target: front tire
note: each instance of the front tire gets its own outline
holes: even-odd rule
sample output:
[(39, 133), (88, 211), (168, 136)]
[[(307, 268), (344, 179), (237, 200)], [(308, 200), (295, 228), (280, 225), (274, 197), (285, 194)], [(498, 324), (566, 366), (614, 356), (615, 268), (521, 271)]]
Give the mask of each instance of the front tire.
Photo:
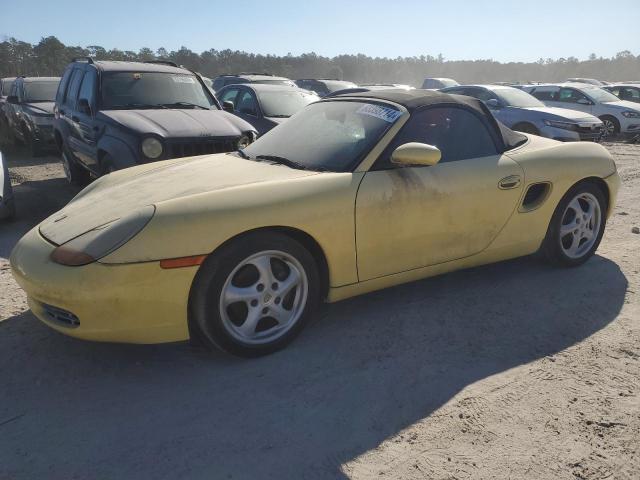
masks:
[(619, 121), (615, 117), (606, 115), (598, 118), (603, 122), (603, 133), (602, 137), (609, 139), (618, 135), (619, 135), (621, 129)]
[(599, 186), (591, 182), (582, 182), (573, 186), (562, 198), (553, 214), (543, 246), (543, 252), (550, 263), (560, 266), (571, 267), (580, 265), (587, 261), (596, 251), (604, 233), (606, 221), (607, 203), (605, 195)]
[(65, 175), (65, 176), (70, 184), (83, 187), (89, 183), (90, 179), (89, 172), (78, 164), (77, 161), (66, 144), (63, 144), (61, 150), (61, 159)]
[(189, 314), (190, 332), (209, 347), (217, 347), (229, 353), (245, 357), (256, 357), (272, 353), (285, 347), (296, 337), (308, 322), (317, 308), (321, 291), (318, 270), (315, 259), (303, 245), (288, 236), (274, 232), (257, 232), (245, 235), (222, 247), (207, 258), (200, 268), (191, 289)]

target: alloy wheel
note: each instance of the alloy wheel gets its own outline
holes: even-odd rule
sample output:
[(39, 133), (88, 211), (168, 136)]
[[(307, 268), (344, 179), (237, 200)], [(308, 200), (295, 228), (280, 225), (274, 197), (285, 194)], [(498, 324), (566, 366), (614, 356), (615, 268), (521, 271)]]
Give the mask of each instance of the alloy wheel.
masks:
[(301, 317), (307, 303), (308, 291), (308, 279), (305, 271), (300, 262), (290, 254), (280, 251), (271, 250), (257, 253), (240, 262), (227, 278), (220, 294), (219, 309), (223, 325), (229, 334), (241, 342), (248, 344), (263, 344), (275, 341), (287, 333)]
[(590, 193), (584, 192), (575, 196), (572, 201), (568, 204), (562, 217), (561, 225), (559, 231), (559, 239), (561, 247), (565, 255), (572, 259), (578, 259), (588, 253), (597, 241), (602, 219), (602, 214), (599, 203), (595, 196)]

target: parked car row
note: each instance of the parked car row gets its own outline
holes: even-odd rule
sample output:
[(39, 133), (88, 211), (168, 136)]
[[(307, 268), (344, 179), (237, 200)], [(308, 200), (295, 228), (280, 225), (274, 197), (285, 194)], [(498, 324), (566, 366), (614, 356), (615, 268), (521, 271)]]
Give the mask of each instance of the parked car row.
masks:
[[(115, 170), (159, 160), (204, 154), (234, 151), (245, 147), (310, 104), (325, 98), (386, 90), (400, 92), (414, 88), (403, 84), (361, 84), (333, 79), (300, 79), (295, 81), (265, 73), (245, 73), (221, 75), (212, 80), (169, 62), (124, 62), (98, 61), (82, 57), (71, 62), (61, 78), (24, 77), (3, 79), (0, 84), (0, 127), (15, 141), (26, 144), (33, 155), (55, 150), (60, 152), (66, 176), (71, 183), (82, 185), (97, 177)], [(598, 140), (604, 135), (640, 133), (640, 111), (637, 106), (640, 87), (632, 84), (606, 86), (609, 92), (593, 84), (592, 79), (573, 79), (584, 83), (518, 85), (518, 88), (496, 85), (462, 85), (450, 78), (427, 78), (422, 88), (473, 97), (484, 102), (496, 118), (512, 129), (563, 141)], [(635, 104), (613, 95), (636, 100)]]

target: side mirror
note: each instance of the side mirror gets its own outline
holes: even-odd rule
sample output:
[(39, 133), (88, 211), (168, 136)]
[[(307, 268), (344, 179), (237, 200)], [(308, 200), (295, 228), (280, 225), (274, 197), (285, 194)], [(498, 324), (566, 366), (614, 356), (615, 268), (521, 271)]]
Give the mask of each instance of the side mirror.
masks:
[(496, 99), (489, 99), (488, 101), (487, 99), (486, 105), (491, 109), (497, 109), (501, 108), (501, 106), (500, 102)]
[(18, 104), (19, 102), (18, 97), (14, 95), (11, 95), (7, 97), (7, 103), (12, 104)]
[(411, 142), (402, 145), (395, 149), (391, 156), (391, 162), (396, 164), (408, 166), (434, 166), (441, 160), (441, 152), (437, 147), (423, 143)]
[(78, 101), (78, 110), (82, 113), (89, 115), (91, 115), (91, 107), (88, 100), (83, 98)]
[(223, 110), (228, 112), (230, 113), (234, 113), (235, 109), (233, 102), (229, 101), (224, 101), (222, 106)]

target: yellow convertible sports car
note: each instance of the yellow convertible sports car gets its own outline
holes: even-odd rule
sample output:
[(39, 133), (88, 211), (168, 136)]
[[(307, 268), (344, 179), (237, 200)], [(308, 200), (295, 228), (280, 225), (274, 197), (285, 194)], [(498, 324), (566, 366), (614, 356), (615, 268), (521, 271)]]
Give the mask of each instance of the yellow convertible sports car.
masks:
[(238, 355), (257, 356), (282, 348), (302, 330), (320, 301), (333, 302), (370, 291), (455, 270), (544, 251), (547, 258), (562, 267), (581, 264), (594, 254), (602, 237), (620, 182), (612, 157), (596, 143), (564, 143), (511, 131), (497, 122), (481, 102), (473, 98), (416, 90), (367, 92), (317, 101), (243, 150), (232, 153), (169, 160), (118, 171), (93, 182), (64, 208), (28, 233), (15, 247), (11, 259), (14, 276), (27, 293), (32, 311), (46, 324), (68, 335), (90, 340), (148, 343), (196, 339)]

